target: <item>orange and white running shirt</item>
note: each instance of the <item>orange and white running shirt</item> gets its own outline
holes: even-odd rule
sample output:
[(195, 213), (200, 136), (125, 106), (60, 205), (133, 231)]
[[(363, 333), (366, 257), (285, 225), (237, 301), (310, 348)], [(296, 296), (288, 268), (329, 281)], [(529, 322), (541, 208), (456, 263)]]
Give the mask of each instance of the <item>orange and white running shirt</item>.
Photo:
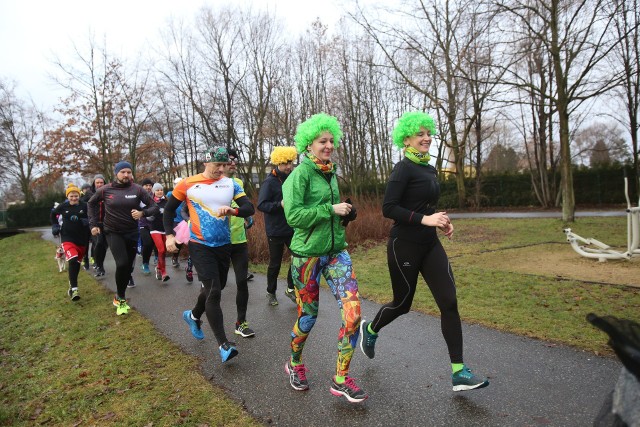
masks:
[(232, 179), (224, 176), (217, 180), (205, 178), (203, 174), (199, 174), (187, 178), (179, 182), (173, 190), (172, 195), (180, 201), (186, 200), (190, 217), (190, 241), (213, 247), (231, 244), (229, 221), (228, 216), (220, 216), (216, 213), (221, 206), (230, 206), (232, 201), (246, 195), (242, 187)]

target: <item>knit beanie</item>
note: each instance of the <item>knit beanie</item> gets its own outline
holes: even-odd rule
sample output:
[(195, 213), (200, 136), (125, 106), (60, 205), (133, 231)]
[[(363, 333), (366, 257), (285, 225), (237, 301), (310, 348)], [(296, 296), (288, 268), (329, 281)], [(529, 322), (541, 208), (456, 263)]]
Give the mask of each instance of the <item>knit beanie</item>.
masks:
[(106, 183), (106, 181), (103, 175), (101, 174), (97, 174), (94, 176), (93, 183), (94, 184), (96, 183), (94, 182), (98, 179), (102, 179), (104, 183), (105, 181)]
[(119, 161), (115, 166), (114, 170), (115, 174), (117, 174), (123, 169), (127, 168), (132, 169), (132, 167), (130, 163), (126, 161)]
[(142, 186), (148, 185), (152, 185), (155, 183), (149, 178), (144, 178), (141, 183)]
[(155, 183), (153, 186), (152, 190), (155, 194), (155, 191), (159, 190), (163, 190), (163, 188), (162, 184), (158, 183)]
[(73, 183), (69, 183), (67, 187), (65, 192), (65, 196), (68, 198), (69, 194), (72, 192), (76, 192), (79, 194), (80, 194), (80, 190), (77, 186), (77, 185)]

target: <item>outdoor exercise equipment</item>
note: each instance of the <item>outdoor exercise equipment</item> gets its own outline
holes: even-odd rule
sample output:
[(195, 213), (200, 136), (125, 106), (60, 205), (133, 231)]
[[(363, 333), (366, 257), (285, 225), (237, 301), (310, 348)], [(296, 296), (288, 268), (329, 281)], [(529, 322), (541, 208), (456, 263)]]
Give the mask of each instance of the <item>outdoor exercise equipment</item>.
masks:
[(597, 258), (600, 262), (604, 262), (609, 259), (629, 259), (640, 256), (640, 173), (636, 173), (638, 180), (637, 192), (639, 193), (638, 206), (632, 207), (629, 194), (628, 178), (626, 168), (624, 171), (624, 187), (627, 204), (626, 215), (627, 213), (627, 250), (624, 252), (614, 249), (608, 245), (593, 238), (586, 239), (572, 232), (571, 228), (563, 229), (573, 249), (579, 254), (588, 258)]

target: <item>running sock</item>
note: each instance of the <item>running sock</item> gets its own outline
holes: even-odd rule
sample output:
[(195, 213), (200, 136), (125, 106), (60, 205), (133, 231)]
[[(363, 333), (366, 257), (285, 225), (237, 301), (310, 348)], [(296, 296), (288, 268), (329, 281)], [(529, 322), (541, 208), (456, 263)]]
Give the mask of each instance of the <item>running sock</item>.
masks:
[(335, 382), (338, 384), (343, 384), (345, 382), (346, 376), (339, 376), (337, 375), (333, 378), (335, 378)]
[(376, 332), (372, 330), (371, 325), (371, 324), (370, 322), (367, 326), (367, 329), (369, 333), (373, 335), (377, 335), (377, 333)]
[(294, 362), (293, 359), (290, 359), (290, 363), (292, 367), (298, 366), (303, 364), (300, 362)]
[(451, 364), (452, 368), (452, 373), (455, 373), (463, 369), (464, 368), (464, 364), (462, 363), (453, 363)]

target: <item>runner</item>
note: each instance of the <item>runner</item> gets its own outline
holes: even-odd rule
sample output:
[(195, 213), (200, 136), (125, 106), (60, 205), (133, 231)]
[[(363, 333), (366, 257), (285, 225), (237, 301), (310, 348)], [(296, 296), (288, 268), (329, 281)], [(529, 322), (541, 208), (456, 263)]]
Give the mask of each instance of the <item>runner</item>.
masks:
[[(87, 246), (89, 239), (89, 230), (87, 208), (87, 204), (80, 201), (80, 195), (81, 191), (76, 185), (71, 183), (67, 186), (66, 193), (67, 201), (58, 205), (51, 211), (50, 218), (52, 226), (52, 234), (55, 236), (60, 235), (63, 248), (68, 266), (69, 288), (67, 293), (73, 302), (80, 299), (78, 288), (78, 276), (80, 269), (80, 264), (87, 250)], [(63, 224), (58, 223), (60, 218)]]
[[(149, 194), (140, 186), (132, 182), (132, 165), (124, 160), (116, 164), (114, 169), (115, 179), (112, 183), (99, 188), (88, 203), (91, 232), (95, 237), (103, 232), (99, 227), (100, 203), (103, 202), (104, 212), (104, 233), (116, 264), (115, 278), (117, 290), (113, 303), (117, 308), (116, 315), (127, 314), (130, 308), (125, 297), (127, 287), (130, 282), (136, 251), (139, 234), (138, 227), (138, 220), (143, 216), (151, 216), (159, 213), (159, 209)], [(140, 210), (140, 202), (148, 207)]]
[(309, 386), (306, 376), (306, 368), (302, 360), (302, 352), (309, 334), (317, 319), (318, 311), (320, 275), (324, 276), (341, 310), (342, 323), (338, 337), (338, 352), (336, 374), (331, 381), (330, 392), (337, 396), (344, 396), (349, 402), (361, 402), (368, 397), (349, 375), (349, 367), (359, 335), (358, 326), (360, 322), (360, 302), (357, 283), (350, 256), (346, 249), (344, 218), (352, 219), (352, 204), (341, 202), (334, 165), (331, 161), (331, 156), (342, 135), (339, 125), (335, 117), (320, 113), (313, 116), (298, 126), (295, 138), (298, 153), (303, 154), (301, 163), (289, 176), (282, 186), (286, 219), (294, 231), (290, 249), (292, 253), (292, 276), (296, 291), (298, 307), (298, 317), (291, 334), (291, 356), (285, 365), (291, 386), (297, 390), (307, 390)]
[(387, 184), (383, 205), (383, 215), (394, 220), (387, 246), (387, 257), (394, 300), (382, 306), (372, 322), (361, 321), (361, 351), (370, 358), (375, 357), (375, 344), (380, 330), (399, 316), (410, 311), (417, 285), (418, 273), (424, 278), (440, 310), (442, 331), (449, 353), (452, 369), (453, 392), (486, 387), (490, 382), (473, 374), (463, 362), (463, 340), (454, 279), (449, 261), (437, 234), (437, 229), (441, 230), (448, 239), (452, 237), (454, 229), (446, 212), (436, 212), (435, 208), (440, 194), (436, 169), (429, 164), (429, 149), (436, 130), (435, 123), (431, 116), (422, 112), (406, 112), (399, 120), (393, 132), (393, 143), (404, 152), (405, 157), (395, 165)]
[(161, 280), (166, 283), (170, 278), (167, 274), (166, 269), (166, 262), (165, 258), (166, 254), (166, 248), (165, 243), (166, 239), (166, 235), (163, 222), (163, 216), (164, 210), (167, 200), (164, 196), (164, 192), (162, 184), (158, 183), (154, 183), (152, 189), (155, 203), (158, 205), (160, 212), (152, 217), (147, 218), (150, 228), (150, 235), (154, 243), (158, 253), (158, 261), (155, 270), (155, 276), (157, 280)]
[[(141, 245), (141, 253), (142, 261), (141, 270), (144, 275), (149, 275), (150, 273), (149, 263), (151, 255), (155, 248), (154, 242), (151, 236), (151, 228), (150, 221), (145, 217), (141, 217), (138, 223)], [(141, 183), (143, 189), (149, 193), (153, 198), (154, 196), (153, 188), (154, 182), (149, 178), (144, 178)], [(145, 206), (141, 206), (142, 209)]]
[[(226, 282), (230, 261), (231, 242), (228, 216), (250, 217), (255, 211), (241, 187), (231, 179), (223, 175), (229, 159), (227, 148), (215, 146), (206, 150), (201, 156), (206, 170), (200, 174), (187, 178), (178, 183), (165, 207), (164, 224), (167, 233), (166, 242), (167, 250), (174, 253), (178, 250), (173, 232), (173, 219), (181, 201), (186, 201), (189, 210), (190, 224), (189, 251), (199, 279), (203, 285), (194, 308), (183, 312), (183, 318), (190, 328), (195, 339), (203, 339), (204, 335), (201, 329), (201, 315), (205, 313), (218, 343), (220, 355), (223, 363), (238, 355), (236, 344), (227, 340), (220, 303), (222, 283)], [(235, 200), (239, 207), (234, 209), (229, 206)]]
[[(267, 271), (267, 297), (270, 305), (278, 305), (276, 294), (278, 276), (281, 268), (282, 258), (285, 247), (290, 248), (293, 230), (287, 223), (284, 213), (284, 206), (281, 187), (293, 169), (293, 162), (297, 157), (296, 147), (275, 147), (270, 156), (271, 162), (275, 167), (262, 184), (260, 189), (257, 209), (264, 213), (265, 230), (267, 235), (269, 254), (269, 263)], [(287, 288), (284, 294), (296, 304), (295, 292), (290, 267), (287, 273)]]
[[(104, 211), (103, 202), (100, 202), (98, 209), (98, 217), (99, 219), (97, 225), (100, 229), (101, 233), (91, 236), (91, 252), (95, 262), (95, 272), (94, 276), (98, 278), (104, 277), (105, 273), (104, 266), (104, 262), (108, 246), (106, 239), (104, 238), (103, 225)], [(98, 173), (94, 178), (89, 192), (86, 194), (89, 196), (86, 200), (87, 205), (90, 199), (100, 187), (104, 186), (105, 182), (104, 176)]]
[[(243, 337), (251, 337), (255, 336), (255, 332), (249, 327), (246, 318), (246, 314), (249, 296), (248, 283), (248, 269), (249, 257), (246, 233), (246, 229), (252, 226), (254, 220), (251, 216), (244, 218), (231, 216), (230, 221), (231, 243), (231, 262), (233, 266), (237, 288), (236, 298), (237, 316), (234, 333)], [(242, 180), (236, 177), (237, 167), (239, 159), (238, 153), (233, 149), (228, 149), (229, 162), (225, 170), (225, 175), (230, 178), (242, 188), (245, 188)], [(230, 206), (235, 209), (239, 206), (233, 201)], [(226, 283), (222, 283), (221, 288), (224, 289)]]

